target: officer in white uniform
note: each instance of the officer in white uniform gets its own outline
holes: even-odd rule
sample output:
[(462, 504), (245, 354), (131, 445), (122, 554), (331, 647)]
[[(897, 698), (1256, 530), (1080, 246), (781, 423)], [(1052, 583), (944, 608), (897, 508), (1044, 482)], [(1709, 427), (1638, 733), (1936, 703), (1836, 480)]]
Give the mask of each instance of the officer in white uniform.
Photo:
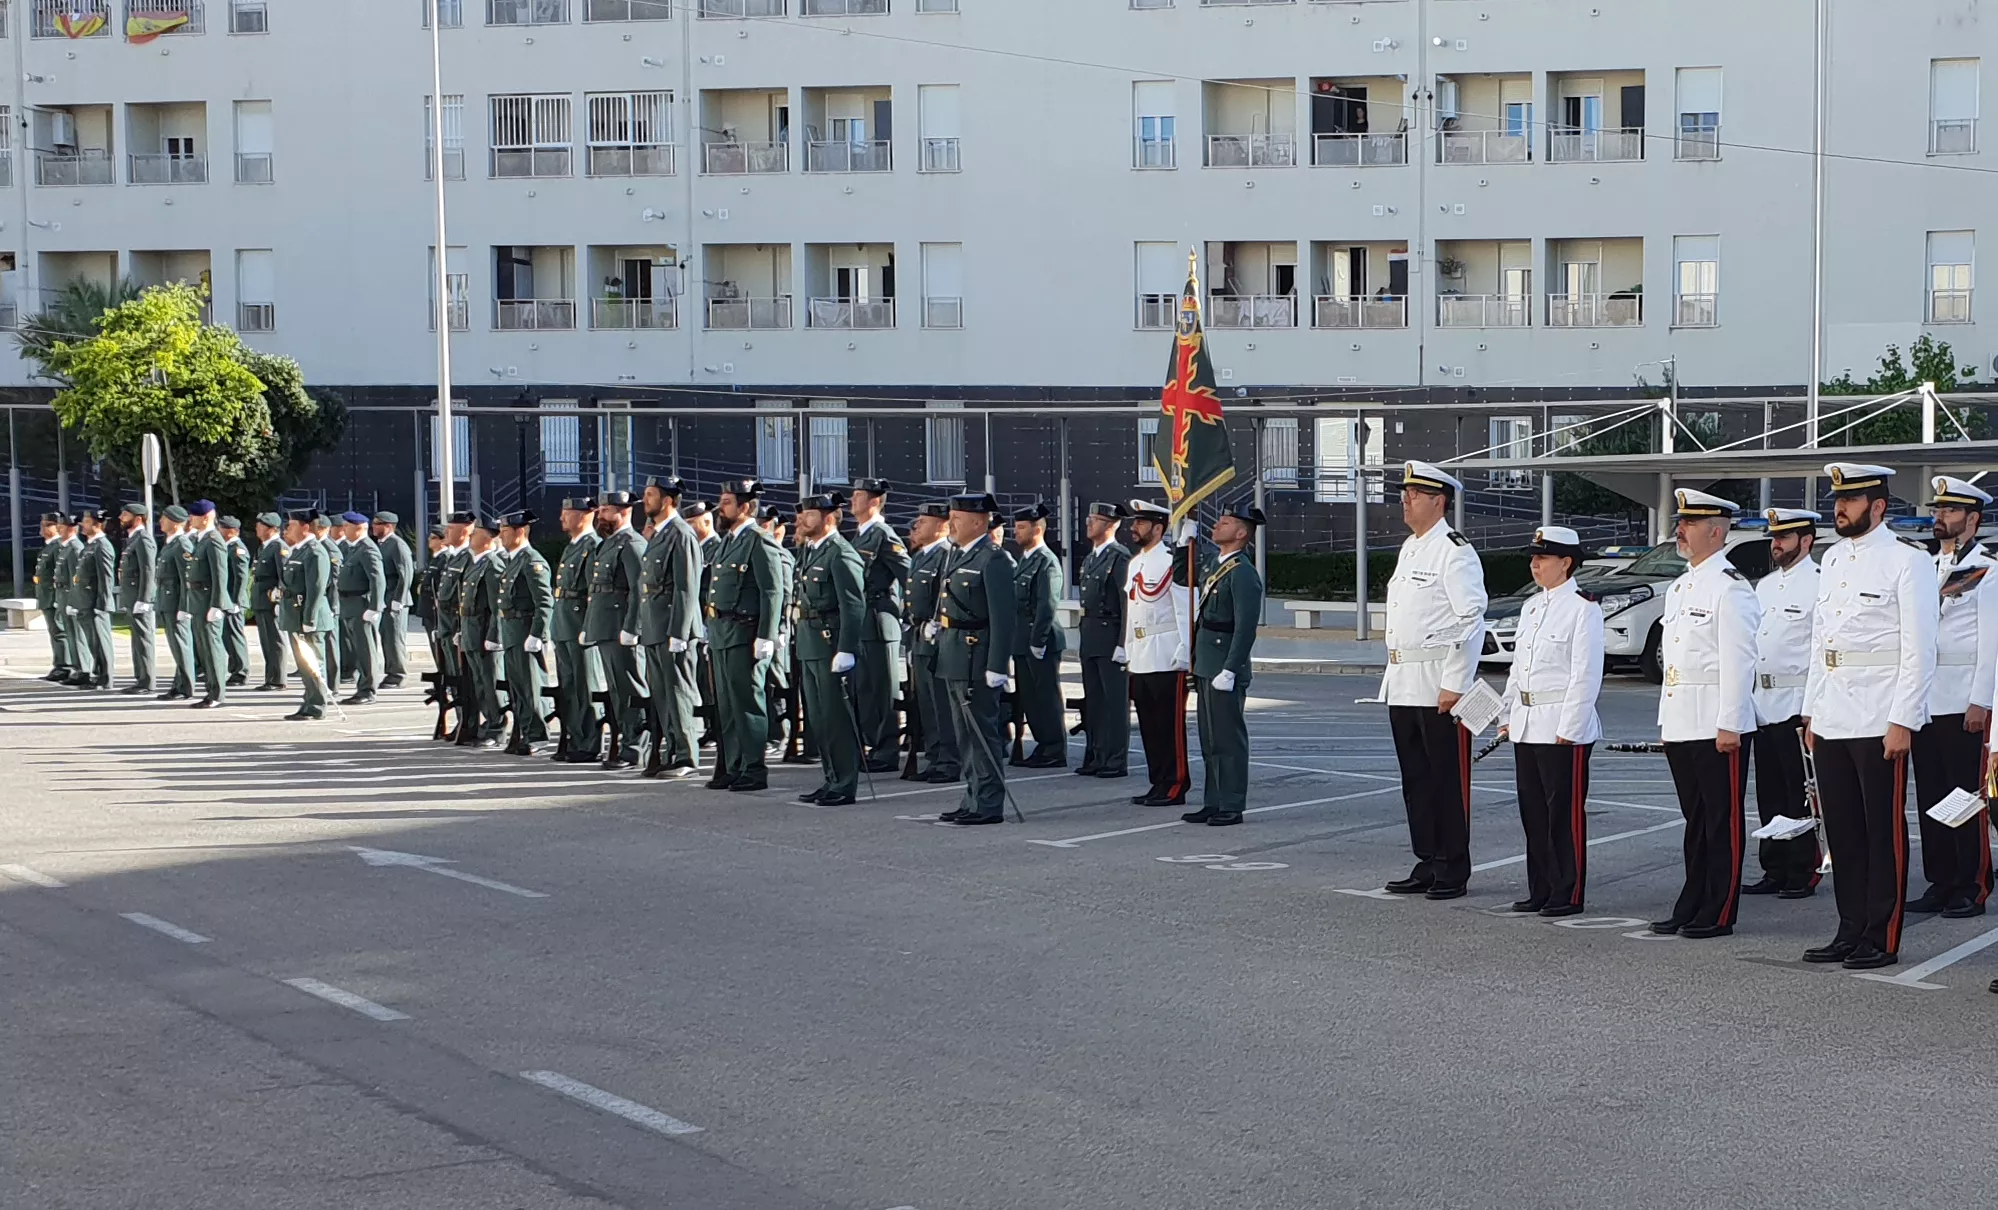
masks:
[(1133, 804), (1149, 806), (1184, 806), (1190, 782), (1185, 720), (1190, 664), (1190, 587), (1172, 546), (1164, 540), (1171, 513), (1156, 503), (1135, 499), (1128, 501), (1134, 552), (1129, 561), (1125, 585), (1127, 600), (1123, 648), (1128, 660), (1130, 694), (1138, 719), (1150, 780), (1148, 792), (1132, 797)]
[[(1765, 825), (1779, 816), (1810, 819), (1813, 808), (1807, 803), (1801, 713), (1811, 649), (1811, 632), (1821, 570), (1811, 556), (1822, 515), (1808, 510), (1771, 508), (1765, 513), (1773, 570), (1755, 586), (1762, 616), (1757, 633), (1757, 666), (1753, 698), (1757, 728), (1751, 745), (1759, 819)], [(1757, 882), (1742, 886), (1743, 894), (1795, 899), (1812, 896), (1820, 878), (1821, 852), (1817, 830), (1786, 840), (1765, 839), (1759, 842), (1758, 857), (1763, 874)]]
[(1699, 939), (1730, 935), (1737, 915), (1744, 844), (1744, 738), (1756, 729), (1752, 691), (1755, 684), (1760, 603), (1744, 575), (1722, 554), (1738, 505), (1698, 490), (1677, 491), (1677, 548), (1690, 566), (1668, 589), (1662, 621), (1661, 656), (1666, 669), (1658, 717), (1667, 758), (1685, 819), (1685, 885), (1669, 917), (1650, 924), (1653, 933)]
[(1834, 941), (1806, 952), (1804, 960), (1868, 970), (1897, 963), (1905, 897), (1907, 834), (1905, 816), (1906, 768), (1914, 734), (1926, 724), (1934, 669), (1939, 608), (1934, 566), (1925, 549), (1902, 542), (1885, 527), (1890, 468), (1834, 462), (1825, 468), (1835, 498), (1835, 530), (1842, 539), (1824, 557), (1803, 713), (1816, 764), (1840, 921)]
[(1384, 683), (1416, 865), (1408, 877), (1385, 884), (1388, 892), (1446, 900), (1465, 895), (1469, 877), (1470, 733), (1448, 712), (1475, 681), (1487, 600), (1482, 564), (1469, 542), (1444, 519), (1462, 483), (1434, 465), (1406, 462), (1400, 496), (1403, 519), (1411, 532), (1400, 551), (1387, 594), (1386, 640), (1388, 663)]
[(1574, 529), (1544, 525), (1528, 547), (1533, 579), (1544, 590), (1528, 599), (1521, 613), (1517, 651), (1505, 688), (1506, 722), (1502, 731), (1515, 745), (1516, 784), (1527, 849), (1527, 897), (1512, 904), (1512, 911), (1551, 917), (1571, 916), (1583, 911), (1586, 876), (1586, 805), (1591, 749), (1602, 733), (1596, 706), (1602, 683), (1604, 622), (1600, 606), (1577, 590), (1573, 577), (1586, 554)]
[(1988, 492), (1964, 480), (1943, 476), (1933, 479), (1932, 531), (1940, 546), (1934, 560), (1940, 597), (1935, 674), (1928, 701), (1929, 722), (1914, 736), (1912, 752), (1924, 872), (1929, 885), (1925, 893), (1906, 904), (1909, 912), (1938, 912), (1949, 919), (1983, 916), (1993, 880), (1987, 816), (1982, 814), (1954, 829), (1933, 819), (1926, 811), (1956, 788), (1981, 793), (1984, 755), (1992, 703), (1994, 666), (1998, 666), (1998, 581), (1989, 574), (1995, 562), (1975, 537), (1992, 498)]

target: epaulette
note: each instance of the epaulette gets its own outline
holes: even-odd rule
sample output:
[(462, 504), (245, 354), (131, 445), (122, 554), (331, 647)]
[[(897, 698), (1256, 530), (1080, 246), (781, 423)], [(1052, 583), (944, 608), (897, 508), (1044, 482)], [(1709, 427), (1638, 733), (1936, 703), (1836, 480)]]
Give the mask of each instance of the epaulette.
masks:
[(1468, 539), (1462, 534), (1453, 530), (1448, 535), (1449, 538), (1455, 545), (1467, 547), (1471, 545)]
[(1738, 581), (1746, 581), (1747, 577), (1737, 568), (1731, 565), (1722, 569), (1724, 575)]
[(1921, 551), (1927, 556), (1931, 554), (1925, 542), (1904, 536), (1898, 536), (1897, 540), (1903, 544)]

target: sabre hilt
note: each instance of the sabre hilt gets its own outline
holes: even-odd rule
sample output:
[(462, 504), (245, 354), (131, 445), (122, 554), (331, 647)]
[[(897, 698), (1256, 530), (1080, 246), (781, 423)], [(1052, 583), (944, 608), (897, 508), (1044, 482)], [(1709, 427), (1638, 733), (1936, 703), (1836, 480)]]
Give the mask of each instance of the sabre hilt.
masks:
[(1665, 751), (1664, 743), (1654, 741), (1652, 742), (1622, 743), (1611, 742), (1604, 745), (1605, 750), (1610, 752), (1631, 753), (1659, 754)]

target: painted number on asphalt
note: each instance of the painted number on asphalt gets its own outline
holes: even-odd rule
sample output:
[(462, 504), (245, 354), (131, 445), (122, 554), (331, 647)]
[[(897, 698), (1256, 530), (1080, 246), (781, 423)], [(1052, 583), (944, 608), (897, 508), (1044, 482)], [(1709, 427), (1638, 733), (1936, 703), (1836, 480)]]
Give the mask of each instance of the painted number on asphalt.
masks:
[(1268, 871), (1288, 868), (1286, 863), (1239, 861), (1233, 855), (1219, 854), (1199, 854), (1195, 855), (1159, 857), (1155, 859), (1161, 863), (1199, 865), (1211, 870), (1232, 871)]

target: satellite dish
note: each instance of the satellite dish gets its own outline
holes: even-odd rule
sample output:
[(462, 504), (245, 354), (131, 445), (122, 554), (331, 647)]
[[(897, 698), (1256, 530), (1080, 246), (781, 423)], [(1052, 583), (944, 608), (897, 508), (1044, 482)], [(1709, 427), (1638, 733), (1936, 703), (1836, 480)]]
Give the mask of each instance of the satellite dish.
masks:
[(1998, 356), (1994, 356), (1993, 361), (1993, 370), (1995, 374), (1998, 374)]

